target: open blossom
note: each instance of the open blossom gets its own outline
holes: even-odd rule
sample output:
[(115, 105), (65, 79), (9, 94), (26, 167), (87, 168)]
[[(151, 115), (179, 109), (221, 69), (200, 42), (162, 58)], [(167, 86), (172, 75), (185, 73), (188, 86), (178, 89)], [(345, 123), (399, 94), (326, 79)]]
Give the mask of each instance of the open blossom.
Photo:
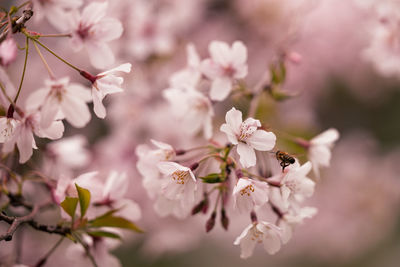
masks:
[(239, 237), (238, 236), (234, 242), (234, 245), (240, 245), (241, 249), (241, 253), (240, 257), (244, 259), (250, 257), (253, 253), (255, 247), (257, 243), (263, 243), (264, 249), (270, 254), (274, 254), (280, 250), (281, 244), (281, 229), (275, 225), (267, 222), (263, 222), (253, 223), (246, 227)]
[(307, 162), (301, 166), (297, 161), (291, 165), (289, 171), (285, 173), (281, 181), (281, 186), (280, 188), (282, 199), (281, 199), (283, 207), (288, 208), (291, 201), (302, 201), (306, 197), (310, 197), (314, 192), (315, 182), (306, 176), (310, 171), (312, 167), (311, 162)]
[(201, 67), (202, 71), (212, 82), (210, 92), (211, 99), (217, 101), (223, 101), (229, 94), (231, 92), (233, 81), (244, 78), (247, 74), (248, 70), (247, 62), (247, 48), (241, 41), (235, 41), (231, 47), (226, 43), (218, 41), (212, 41), (209, 46), (209, 51), (211, 58), (203, 61)]
[(18, 120), (11, 118), (4, 117), (0, 117), (0, 143), (3, 143), (7, 141), (13, 136), (15, 129), (19, 122)]
[(15, 38), (7, 38), (7, 39), (3, 41), (0, 45), (0, 61), (3, 66), (7, 66), (8, 65), (16, 59), (17, 53), (17, 45), (14, 39)]
[(164, 97), (170, 102), (172, 110), (174, 114), (178, 119), (182, 121), (184, 128), (188, 133), (193, 135), (201, 129), (205, 138), (207, 139), (211, 138), (212, 134), (212, 117), (214, 116), (214, 112), (210, 100), (205, 96), (199, 92), (194, 89), (190, 90), (182, 90), (178, 88), (170, 88), (163, 92)]
[(307, 218), (311, 218), (317, 213), (317, 209), (313, 207), (303, 207), (301, 208), (293, 209), (289, 209), (278, 222), (278, 226), (282, 229), (282, 236), (281, 234), (282, 243), (285, 244), (291, 239), (293, 231), (293, 228), (297, 225), (303, 223), (303, 220)]
[(15, 125), (11, 135), (5, 139), (3, 147), (3, 153), (11, 153), (14, 149), (15, 145), (17, 145), (19, 151), (20, 157), (19, 162), (24, 163), (29, 160), (33, 153), (32, 148), (37, 149), (33, 134), (34, 132), (38, 137), (45, 138), (54, 139), (58, 139), (62, 137), (64, 130), (64, 124), (60, 121), (53, 121), (48, 128), (42, 128), (40, 124), (40, 114), (37, 112), (33, 112), (27, 114)]
[(162, 161), (169, 161), (174, 159), (175, 155), (175, 151), (172, 146), (168, 144), (154, 140), (150, 140), (157, 149), (151, 149), (146, 145), (139, 145), (136, 149), (136, 155), (138, 156), (138, 160), (136, 166), (139, 172), (143, 177), (142, 183), (148, 194), (152, 198), (161, 190), (160, 173), (158, 169), (157, 164)]
[(194, 45), (191, 43), (186, 46), (187, 58), (187, 66), (183, 69), (176, 72), (172, 75), (170, 79), (170, 84), (172, 88), (178, 86), (186, 88), (195, 88), (200, 80), (201, 76), (200, 67), (200, 62), (201, 64), (200, 58)]
[(241, 164), (246, 168), (256, 165), (256, 155), (254, 149), (261, 151), (270, 151), (275, 145), (276, 137), (273, 133), (258, 129), (261, 125), (260, 121), (252, 118), (248, 118), (243, 123), (242, 118), (242, 113), (234, 108), (226, 113), (226, 123), (220, 126), (220, 130), (225, 133), (232, 144), (237, 145), (237, 151), (240, 157)]
[(97, 68), (105, 68), (114, 63), (114, 55), (107, 43), (120, 37), (123, 31), (122, 25), (120, 21), (116, 19), (106, 17), (106, 14), (108, 6), (108, 2), (94, 2), (85, 7), (81, 16), (78, 12), (74, 12), (70, 22), (70, 26), (72, 33), (71, 43), (74, 50), (78, 51), (85, 47), (89, 55), (89, 58), (92, 65)]
[(105, 118), (106, 114), (106, 110), (102, 102), (105, 96), (109, 94), (119, 93), (124, 91), (121, 87), (123, 82), (123, 78), (115, 75), (116, 73), (121, 72), (129, 73), (131, 70), (131, 63), (126, 63), (107, 71), (103, 72), (99, 74), (94, 77), (87, 73), (83, 71), (83, 76), (88, 79), (92, 82), (92, 95), (94, 107), (94, 111), (96, 115), (100, 118)]
[(48, 1), (50, 0), (45, 1), (41, 0), (33, 0), (33, 8), (35, 13), (34, 17), (36, 21), (39, 21), (46, 17), (50, 24), (60, 31), (66, 31), (68, 28), (68, 17), (67, 13), (73, 10), (78, 8), (82, 5), (83, 1), (81, 0), (54, 0)]
[(69, 78), (67, 77), (57, 80), (45, 80), (45, 87), (37, 90), (32, 93), (27, 100), (28, 105), (30, 109), (36, 108), (40, 108), (41, 118), (41, 127), (46, 128), (53, 122), (56, 117), (60, 119), (64, 118), (72, 125), (79, 128), (84, 127), (89, 122), (91, 117), (87, 102), (91, 101), (90, 91), (86, 88), (79, 84), (73, 83), (69, 83)]
[(164, 182), (162, 189), (163, 194), (166, 198), (174, 200), (174, 199), (179, 200), (182, 207), (190, 206), (194, 203), (195, 197), (195, 191), (197, 187), (196, 183), (196, 179), (193, 173), (190, 168), (181, 165), (174, 162), (161, 162), (157, 164), (159, 171), (165, 175)]
[(265, 204), (268, 200), (268, 189), (269, 187), (266, 182), (257, 181), (247, 178), (240, 178), (233, 190), (234, 207), (243, 213), (250, 213), (255, 207), (259, 207)]
[(331, 128), (318, 135), (311, 139), (308, 149), (308, 157), (312, 164), (315, 175), (318, 177), (320, 176), (319, 170), (320, 166), (325, 167), (329, 167), (331, 158), (331, 150), (334, 144), (339, 138), (339, 132), (335, 129)]
[(131, 19), (129, 24), (130, 28), (128, 33), (131, 40), (129, 48), (134, 57), (140, 60), (144, 60), (153, 55), (164, 55), (170, 53), (175, 46), (175, 42), (173, 34), (174, 29), (172, 24), (174, 19), (174, 17), (169, 9), (158, 8), (152, 1), (141, 0), (139, 1), (135, 1), (135, 4), (131, 5), (130, 16)]

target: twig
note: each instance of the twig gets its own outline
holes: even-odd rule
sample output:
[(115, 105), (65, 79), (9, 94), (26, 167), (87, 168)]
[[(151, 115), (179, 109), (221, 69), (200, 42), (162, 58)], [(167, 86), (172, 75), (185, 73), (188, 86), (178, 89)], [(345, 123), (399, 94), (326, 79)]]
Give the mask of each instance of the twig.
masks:
[(62, 236), (52, 248), (46, 253), (44, 257), (43, 257), (36, 263), (35, 267), (39, 267), (43, 266), (51, 255), (57, 248), (62, 242), (64, 240), (64, 236)]
[(35, 205), (32, 210), (29, 214), (22, 217), (10, 217), (2, 213), (0, 213), (0, 219), (4, 220), (8, 223), (12, 223), (4, 235), (0, 235), (0, 240), (11, 241), (13, 235), (18, 227), (22, 224), (31, 221), (39, 209), (39, 205)]

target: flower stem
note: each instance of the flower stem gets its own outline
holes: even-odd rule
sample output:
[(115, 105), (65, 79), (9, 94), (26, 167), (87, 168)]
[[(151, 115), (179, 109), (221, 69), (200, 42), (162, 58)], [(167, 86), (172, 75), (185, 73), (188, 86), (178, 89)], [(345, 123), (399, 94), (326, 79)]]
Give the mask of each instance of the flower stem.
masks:
[(23, 70), (19, 86), (17, 93), (14, 99), (14, 102), (15, 104), (20, 94), (24, 78), (26, 70), (27, 63), (29, 50), (29, 39), (27, 36), (26, 40), (25, 51), (25, 56)]
[(41, 258), (35, 266), (35, 267), (39, 267), (43, 266), (46, 262), (47, 260), (51, 255), (57, 248), (62, 242), (64, 240), (64, 236), (62, 236), (57, 242), (46, 254), (43, 258)]
[(40, 51), (36, 43), (34, 41), (33, 43), (34, 45), (36, 50), (40, 57), (45, 67), (48, 72), (49, 75), (51, 79), (54, 79), (55, 77), (54, 73), (52, 71), (49, 66), (47, 62)]
[(20, 31), (30, 39), (35, 42), (41, 46), (54, 56), (67, 65), (73, 69), (79, 72), (83, 71), (82, 70), (70, 63), (58, 55), (53, 51), (45, 45), (38, 40), (37, 41), (37, 37), (31, 35), (25, 30)]

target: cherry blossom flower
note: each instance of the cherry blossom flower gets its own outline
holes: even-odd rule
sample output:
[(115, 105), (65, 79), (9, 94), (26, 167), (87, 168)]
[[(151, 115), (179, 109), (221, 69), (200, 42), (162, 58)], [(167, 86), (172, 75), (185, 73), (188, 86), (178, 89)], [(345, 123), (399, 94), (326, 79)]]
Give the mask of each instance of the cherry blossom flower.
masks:
[(170, 53), (175, 45), (175, 41), (172, 34), (173, 30), (173, 26), (172, 23), (175, 16), (171, 16), (170, 10), (166, 11), (155, 6), (153, 2), (149, 1), (136, 1), (131, 10), (130, 11), (131, 18), (129, 25), (130, 27), (129, 31), (131, 42), (129, 48), (134, 57), (140, 60), (144, 60), (153, 55), (164, 55)]
[[(46, 128), (53, 122), (56, 116), (60, 119), (65, 118), (72, 126), (79, 128), (84, 127), (89, 122), (91, 117), (89, 109), (86, 103), (91, 101), (90, 91), (86, 88), (79, 84), (73, 83), (69, 83), (69, 78), (67, 77), (57, 80), (45, 80), (45, 87), (37, 90), (32, 93), (27, 100), (29, 109), (40, 108), (41, 118), (41, 127)], [(58, 115), (60, 111), (62, 115)]]
[(6, 139), (3, 146), (3, 153), (9, 153), (14, 150), (15, 145), (17, 145), (20, 155), (19, 163), (24, 163), (29, 160), (33, 153), (32, 148), (37, 149), (35, 141), (33, 135), (34, 132), (38, 137), (45, 138), (53, 139), (58, 139), (62, 137), (64, 130), (64, 124), (60, 121), (53, 121), (48, 128), (42, 128), (40, 125), (40, 114), (37, 112), (32, 112), (27, 114), (17, 123), (11, 136)]
[(164, 97), (170, 102), (174, 115), (181, 121), (184, 126), (184, 128), (189, 134), (193, 135), (202, 129), (204, 137), (207, 139), (211, 138), (212, 134), (212, 117), (214, 116), (214, 112), (211, 103), (209, 99), (199, 92), (195, 90), (183, 90), (176, 88), (171, 88), (164, 91), (163, 92)]
[(2, 143), (6, 142), (13, 136), (15, 129), (19, 122), (18, 120), (11, 118), (4, 117), (0, 117), (0, 143)]
[(81, 0), (50, 0), (52, 1), (44, 0), (46, 1), (40, 0), (33, 0), (33, 4), (35, 15), (34, 17), (36, 21), (39, 21), (46, 17), (50, 24), (60, 31), (66, 31), (68, 28), (68, 12), (78, 8), (82, 5), (83, 1)]
[(186, 46), (187, 58), (187, 66), (183, 69), (173, 74), (170, 79), (170, 84), (172, 88), (177, 86), (185, 88), (195, 88), (200, 80), (201, 77), (200, 66), (201, 61), (199, 56), (195, 47), (191, 42)]
[(321, 176), (319, 170), (320, 166), (325, 167), (329, 167), (331, 158), (331, 150), (334, 144), (339, 138), (339, 132), (335, 129), (331, 128), (316, 136), (310, 140), (310, 144), (308, 148), (308, 157), (312, 164), (314, 173), (317, 177)]
[(84, 46), (89, 54), (89, 58), (92, 65), (97, 68), (105, 68), (114, 63), (115, 60), (114, 55), (107, 43), (120, 37), (123, 31), (121, 22), (117, 19), (106, 17), (106, 14), (108, 6), (108, 2), (92, 2), (83, 9), (82, 15), (75, 11), (70, 21), (70, 27), (72, 30), (72, 36), (71, 40), (72, 48), (76, 51), (80, 51)]
[(93, 76), (84, 71), (80, 74), (92, 82), (92, 95), (94, 107), (94, 111), (96, 115), (100, 118), (105, 118), (106, 114), (106, 110), (102, 102), (102, 101), (106, 95), (111, 94), (122, 92), (123, 90), (121, 86), (123, 82), (123, 78), (115, 75), (118, 72), (122, 72), (129, 73), (131, 70), (131, 63), (126, 63), (107, 71), (101, 73), (96, 76)]
[(303, 208), (296, 209), (296, 211), (293, 209), (289, 209), (289, 211), (283, 215), (283, 217), (279, 220), (278, 225), (282, 230), (282, 232), (281, 239), (283, 244), (285, 244), (291, 239), (293, 232), (293, 228), (297, 225), (303, 223), (303, 220), (307, 218), (311, 218), (317, 213), (317, 209), (313, 207), (301, 207)]
[(175, 156), (175, 151), (172, 146), (168, 144), (154, 140), (150, 140), (157, 149), (151, 149), (146, 145), (139, 145), (136, 149), (136, 154), (139, 158), (137, 162), (136, 166), (139, 172), (143, 177), (142, 183), (148, 194), (152, 199), (161, 190), (160, 173), (158, 169), (157, 164), (162, 161), (166, 161), (173, 160)]
[(164, 174), (165, 178), (162, 189), (163, 190), (163, 194), (166, 198), (174, 200), (180, 200), (182, 207), (190, 206), (194, 203), (195, 197), (195, 191), (197, 187), (196, 183), (196, 179), (193, 173), (190, 168), (181, 165), (174, 162), (161, 162), (157, 164), (158, 168), (162, 174)]
[(18, 50), (17, 49), (17, 45), (14, 39), (15, 38), (8, 38), (1, 43), (0, 44), (0, 60), (2, 65), (5, 66), (9, 65), (12, 62), (16, 59), (17, 54)]
[(201, 64), (202, 71), (212, 82), (210, 92), (211, 99), (217, 101), (222, 101), (228, 96), (231, 91), (233, 81), (244, 78), (247, 75), (248, 67), (246, 63), (247, 59), (247, 48), (241, 41), (235, 41), (231, 47), (226, 43), (218, 41), (212, 41), (209, 46), (209, 52), (212, 58), (204, 60)]
[(297, 161), (291, 165), (289, 170), (283, 174), (283, 177), (281, 181), (281, 185), (280, 189), (282, 198), (282, 203), (285, 208), (288, 208), (290, 204), (290, 201), (302, 201), (305, 197), (309, 197), (314, 193), (315, 182), (306, 176), (310, 171), (312, 167), (311, 162), (307, 162), (301, 166)]
[(275, 225), (267, 222), (261, 222), (253, 223), (247, 226), (242, 233), (238, 236), (234, 242), (234, 245), (240, 245), (241, 249), (241, 253), (240, 257), (244, 259), (250, 257), (253, 253), (255, 247), (257, 243), (263, 243), (264, 249), (270, 254), (274, 254), (280, 250), (281, 244), (281, 229)]
[(237, 145), (237, 151), (240, 157), (241, 164), (246, 168), (256, 165), (256, 155), (254, 149), (261, 151), (270, 151), (275, 145), (276, 137), (273, 133), (258, 129), (261, 125), (260, 121), (252, 118), (248, 118), (243, 123), (242, 118), (242, 113), (234, 108), (226, 113), (226, 123), (220, 126), (220, 130), (225, 133), (232, 144)]
[(233, 190), (234, 207), (243, 213), (250, 213), (255, 207), (259, 207), (265, 204), (268, 200), (268, 189), (269, 187), (266, 182), (257, 181), (247, 178), (240, 178)]

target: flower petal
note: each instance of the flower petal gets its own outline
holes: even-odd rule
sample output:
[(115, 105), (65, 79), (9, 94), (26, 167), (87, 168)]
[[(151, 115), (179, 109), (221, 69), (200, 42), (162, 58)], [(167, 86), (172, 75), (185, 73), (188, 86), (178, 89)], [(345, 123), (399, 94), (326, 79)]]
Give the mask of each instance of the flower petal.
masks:
[(244, 168), (252, 167), (252, 166), (256, 165), (256, 155), (254, 149), (246, 144), (242, 143), (239, 143), (237, 147), (237, 151), (240, 157), (240, 161)]
[(256, 130), (246, 141), (250, 146), (257, 150), (262, 151), (268, 151), (274, 148), (276, 141), (276, 137), (274, 133), (265, 131), (263, 130)]

